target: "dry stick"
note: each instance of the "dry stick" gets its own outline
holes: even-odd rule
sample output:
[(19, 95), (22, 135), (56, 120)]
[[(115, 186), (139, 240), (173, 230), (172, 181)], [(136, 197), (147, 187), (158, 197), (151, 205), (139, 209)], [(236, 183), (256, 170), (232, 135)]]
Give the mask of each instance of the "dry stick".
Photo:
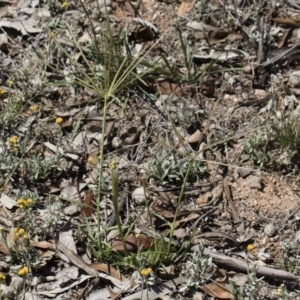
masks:
[(263, 45), (264, 31), (264, 16), (262, 16), (260, 17), (259, 26), (260, 36), (259, 41), (258, 58), (258, 62), (259, 64), (263, 61), (264, 57)]
[(297, 48), (300, 45), (300, 41), (297, 42), (297, 43), (282, 53), (275, 57), (261, 64), (261, 65), (265, 67), (271, 64), (273, 64), (278, 61), (284, 58), (288, 55), (293, 52), (293, 50)]
[(224, 185), (224, 190), (225, 196), (228, 202), (228, 204), (232, 217), (235, 221), (239, 221), (239, 216), (235, 206), (233, 202), (233, 201), (227, 179), (224, 179), (223, 183)]
[[(299, 282), (299, 278), (291, 273), (281, 270), (263, 266), (257, 266), (252, 263), (233, 258), (211, 251), (207, 249), (204, 249), (204, 255), (211, 256), (214, 263), (223, 267), (227, 267), (241, 272), (247, 273), (249, 269), (255, 269), (257, 275), (285, 281), (294, 282)], [(198, 251), (198, 246), (193, 246), (191, 251)]]

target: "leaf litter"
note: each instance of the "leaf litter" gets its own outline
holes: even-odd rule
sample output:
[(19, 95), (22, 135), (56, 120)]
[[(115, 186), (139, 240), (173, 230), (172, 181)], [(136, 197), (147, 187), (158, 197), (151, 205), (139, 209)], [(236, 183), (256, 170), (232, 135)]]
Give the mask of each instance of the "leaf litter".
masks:
[[(271, 1), (257, 6), (239, 1), (183, 1), (179, 3), (147, 0), (136, 3), (132, 1), (68, 3), (33, 1), (3, 2), (0, 12), (1, 98), (1, 199), (0, 222), (2, 227), (0, 249), (2, 256), (1, 272), (6, 276), (0, 286), (3, 296), (14, 299), (43, 299), (68, 297), (72, 299), (162, 299), (167, 295), (173, 299), (205, 296), (210, 299), (243, 299), (253, 276), (259, 281), (259, 299), (278, 299), (277, 292), (283, 282), (290, 299), (296, 299), (299, 273), (297, 254), (299, 157), (297, 153), (299, 104), (297, 98), (291, 101), (286, 98), (298, 93), (299, 12), (296, 3), (289, 1), (279, 6)], [(113, 95), (111, 104), (105, 107), (98, 78), (117, 78), (123, 72), (131, 71), (134, 76), (126, 88)], [(109, 47), (115, 47), (119, 56), (97, 61), (93, 46), (95, 36), (105, 44), (101, 32), (108, 21), (110, 30)], [(118, 209), (121, 215), (115, 216), (112, 196), (111, 165), (115, 160), (118, 172)], [(167, 280), (158, 269), (168, 269), (171, 265), (176, 267), (172, 272), (173, 280)], [(129, 52), (142, 59), (137, 66), (124, 59)], [(248, 277), (238, 288), (231, 284), (243, 273)], [(34, 201), (26, 210), (18, 204), (20, 199)], [(168, 247), (173, 256), (165, 260), (155, 254), (164, 253)], [(154, 69), (142, 79), (138, 76), (152, 64)], [(29, 269), (28, 277), (22, 277), (18, 272), (26, 265)], [(14, 228), (25, 230), (25, 235), (17, 236)], [(140, 276), (143, 269), (150, 271), (148, 276)], [(123, 227), (116, 230), (119, 217)], [(122, 32), (127, 39), (118, 36)]]

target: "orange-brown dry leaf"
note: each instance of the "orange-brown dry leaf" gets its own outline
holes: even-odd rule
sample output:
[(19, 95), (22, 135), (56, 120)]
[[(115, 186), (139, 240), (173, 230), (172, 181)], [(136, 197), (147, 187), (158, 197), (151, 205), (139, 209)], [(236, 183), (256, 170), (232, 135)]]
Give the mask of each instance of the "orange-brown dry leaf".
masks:
[(177, 13), (179, 14), (177, 15), (183, 16), (190, 12), (193, 9), (195, 2), (194, 0), (189, 0), (187, 1), (183, 1), (179, 7)]
[(279, 17), (281, 16), (275, 17), (271, 17), (271, 20), (276, 23), (278, 24), (289, 25), (295, 27), (300, 27), (300, 15), (295, 15), (297, 16), (285, 16)]
[(211, 45), (224, 43), (229, 41), (233, 41), (244, 38), (243, 37), (240, 33), (233, 32), (235, 31), (230, 32), (225, 29), (221, 29), (217, 31), (209, 31), (207, 36), (208, 40), (208, 41)]
[[(127, 251), (133, 251), (131, 252), (137, 251), (138, 247), (139, 248), (144, 251), (149, 249), (152, 243), (153, 239), (144, 235), (139, 235), (137, 238), (136, 236), (131, 234), (132, 235), (127, 236), (125, 242)], [(112, 242), (112, 246), (115, 250), (119, 251), (123, 251), (126, 249), (125, 248), (121, 239), (119, 238), (117, 239), (116, 239)]]
[(199, 288), (207, 294), (212, 297), (215, 297), (219, 299), (234, 299), (234, 296), (228, 290), (224, 285), (218, 284), (214, 282), (212, 282), (208, 284)]
[[(0, 240), (0, 252), (4, 254), (9, 254), (9, 251), (5, 244), (3, 243), (1, 239)], [(6, 234), (6, 238), (11, 246), (12, 247), (14, 247), (15, 243), (14, 238), (12, 235), (8, 234)]]
[(42, 241), (38, 242), (31, 241), (31, 246), (33, 246), (33, 247), (42, 249), (47, 250), (51, 250), (55, 251), (56, 249), (55, 245), (51, 243), (46, 241)]
[(181, 86), (180, 84), (168, 82), (169, 81), (161, 81), (163, 82), (153, 83), (148, 83), (148, 87), (151, 89), (153, 89), (161, 94), (165, 95), (169, 95), (174, 94), (178, 96), (188, 96), (192, 94), (195, 94), (196, 90), (196, 88), (195, 87), (187, 86)]
[(92, 267), (99, 271), (101, 271), (119, 280), (123, 281), (124, 279), (124, 278), (120, 272), (116, 269), (108, 264), (95, 262), (91, 264)]
[(92, 214), (93, 210), (93, 204), (94, 196), (91, 190), (87, 190), (85, 198), (85, 202), (81, 209), (81, 214), (86, 216), (88, 217)]
[(165, 218), (173, 218), (174, 216), (174, 214), (164, 207), (159, 205), (153, 205), (152, 208), (156, 213), (164, 217)]
[(128, 237), (127, 235), (125, 242), (125, 246), (123, 243), (121, 239), (117, 239), (112, 242), (112, 247), (117, 251), (124, 251), (126, 248), (127, 250), (132, 252), (137, 251), (138, 247), (138, 243), (137, 239), (135, 235), (129, 235)]

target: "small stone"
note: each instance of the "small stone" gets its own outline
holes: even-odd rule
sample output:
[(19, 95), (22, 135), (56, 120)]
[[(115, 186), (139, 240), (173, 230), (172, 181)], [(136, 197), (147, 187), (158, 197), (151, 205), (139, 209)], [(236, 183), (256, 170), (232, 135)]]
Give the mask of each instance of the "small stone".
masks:
[(121, 146), (122, 142), (122, 140), (118, 137), (114, 137), (112, 141), (112, 147), (115, 149), (119, 148)]
[(146, 201), (146, 200), (149, 196), (149, 194), (145, 191), (144, 187), (139, 187), (135, 189), (132, 194), (132, 198), (136, 204), (141, 205), (143, 205)]
[(262, 180), (261, 177), (252, 177), (248, 179), (247, 184), (251, 189), (253, 189), (262, 190), (263, 188)]
[(273, 223), (270, 223), (266, 225), (264, 229), (264, 233), (268, 236), (270, 237), (274, 235), (276, 231), (276, 229)]
[(242, 168), (244, 169), (238, 169), (237, 172), (240, 177), (245, 178), (249, 175), (251, 174), (252, 170), (250, 169), (246, 169)]

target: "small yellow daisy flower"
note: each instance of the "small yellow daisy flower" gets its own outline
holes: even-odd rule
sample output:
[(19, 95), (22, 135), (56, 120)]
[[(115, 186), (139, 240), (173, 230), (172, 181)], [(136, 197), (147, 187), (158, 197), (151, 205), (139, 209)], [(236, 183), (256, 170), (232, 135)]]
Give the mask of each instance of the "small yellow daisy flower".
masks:
[(14, 81), (12, 80), (8, 80), (8, 84), (10, 88), (11, 87), (14, 85)]
[(18, 205), (23, 205), (24, 203), (24, 199), (21, 198), (17, 200)]
[(111, 170), (115, 170), (117, 166), (117, 160), (115, 159), (113, 159), (111, 163), (109, 165), (109, 169)]
[(63, 122), (63, 118), (59, 117), (57, 117), (55, 121), (55, 123), (59, 125)]
[(88, 156), (88, 162), (89, 164), (93, 164), (94, 163), (94, 159), (91, 155), (89, 158)]
[(254, 245), (252, 244), (248, 244), (247, 247), (247, 251), (251, 252), (254, 248)]
[(4, 274), (0, 273), (0, 282), (3, 282), (6, 278), (6, 276)]
[(69, 5), (67, 1), (64, 1), (61, 5), (61, 6), (62, 9), (66, 9), (68, 6)]
[(0, 95), (3, 95), (5, 93), (4, 89), (0, 88)]
[(33, 199), (32, 198), (28, 198), (26, 201), (26, 206), (31, 206), (33, 202)]
[(29, 240), (29, 236), (26, 234), (24, 234), (23, 237), (25, 240)]
[(282, 295), (283, 293), (284, 284), (281, 284), (278, 289), (277, 291), (277, 295)]
[(27, 266), (25, 266), (19, 270), (18, 275), (21, 276), (25, 276), (23, 277), (27, 276), (28, 272), (29, 271)]
[(140, 271), (141, 275), (145, 277), (149, 276), (152, 271), (152, 268), (148, 267), (150, 268), (145, 268)]
[(40, 108), (39, 105), (35, 104), (37, 105), (33, 105), (28, 109), (30, 110), (34, 113), (39, 111)]
[(25, 234), (25, 230), (22, 228), (21, 227), (18, 231), (18, 234), (21, 235)]

